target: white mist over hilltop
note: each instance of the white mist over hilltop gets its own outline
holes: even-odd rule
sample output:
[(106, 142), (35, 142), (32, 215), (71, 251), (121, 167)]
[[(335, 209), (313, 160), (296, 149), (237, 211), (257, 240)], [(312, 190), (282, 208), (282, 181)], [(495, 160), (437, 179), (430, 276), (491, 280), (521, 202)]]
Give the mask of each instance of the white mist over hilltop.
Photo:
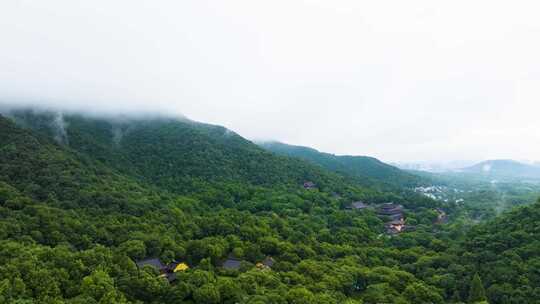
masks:
[(36, 105), (95, 113), (162, 113), (186, 116), (194, 120), (223, 125), (250, 139), (275, 139), (339, 154), (371, 155), (387, 161), (439, 161), (461, 159), (536, 159), (540, 152), (540, 102), (540, 56), (540, 20), (537, 16), (540, 5), (537, 1), (401, 1), (369, 2), (347, 0), (227, 1), (97, 1), (87, 2), (66, 0), (34, 1), (3, 1), (0, 5), (0, 67), (0, 104)]

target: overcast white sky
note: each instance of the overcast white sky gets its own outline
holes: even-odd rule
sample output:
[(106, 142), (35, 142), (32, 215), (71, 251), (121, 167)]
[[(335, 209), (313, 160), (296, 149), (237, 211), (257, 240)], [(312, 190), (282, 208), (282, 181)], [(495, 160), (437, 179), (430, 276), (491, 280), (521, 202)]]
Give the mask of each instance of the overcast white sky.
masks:
[(280, 0), (150, 1), (2, 0), (0, 4), (0, 103), (28, 103), (91, 111), (156, 111), (183, 114), (195, 120), (223, 125), (250, 139), (274, 139), (294, 144), (307, 145), (332, 153), (376, 156), (387, 161), (508, 158), (540, 160), (540, 1), (438, 1)]

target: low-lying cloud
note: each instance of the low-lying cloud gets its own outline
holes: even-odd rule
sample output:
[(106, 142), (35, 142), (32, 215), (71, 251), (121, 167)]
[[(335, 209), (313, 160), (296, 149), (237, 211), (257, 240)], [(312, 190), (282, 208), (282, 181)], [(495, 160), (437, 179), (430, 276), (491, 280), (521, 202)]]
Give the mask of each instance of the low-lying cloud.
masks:
[(170, 115), (185, 115), (191, 119), (224, 125), (250, 139), (271, 139), (311, 146), (333, 153), (372, 155), (387, 161), (502, 158), (537, 159), (540, 154), (539, 86), (540, 76), (540, 21), (536, 13), (540, 7), (535, 1), (412, 1), (365, 2), (348, 0), (226, 1), (91, 1), (52, 0), (48, 1), (5, 1), (0, 4), (0, 105), (29, 105), (97, 114), (119, 114), (164, 113)]

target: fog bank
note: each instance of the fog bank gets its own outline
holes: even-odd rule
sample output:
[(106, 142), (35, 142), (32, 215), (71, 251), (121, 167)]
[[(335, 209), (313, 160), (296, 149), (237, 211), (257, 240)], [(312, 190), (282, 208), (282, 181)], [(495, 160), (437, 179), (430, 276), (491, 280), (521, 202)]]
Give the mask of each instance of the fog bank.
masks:
[(407, 161), (510, 158), (517, 159), (537, 159), (540, 154), (540, 101), (540, 34), (539, 4), (535, 1), (387, 1), (367, 2), (347, 0), (229, 1), (73, 1), (69, 0), (23, 1), (0, 2), (0, 105), (29, 105), (102, 115), (158, 113), (177, 116), (184, 115), (194, 120), (223, 125), (250, 139), (277, 140), (339, 154), (370, 155), (389, 161)]

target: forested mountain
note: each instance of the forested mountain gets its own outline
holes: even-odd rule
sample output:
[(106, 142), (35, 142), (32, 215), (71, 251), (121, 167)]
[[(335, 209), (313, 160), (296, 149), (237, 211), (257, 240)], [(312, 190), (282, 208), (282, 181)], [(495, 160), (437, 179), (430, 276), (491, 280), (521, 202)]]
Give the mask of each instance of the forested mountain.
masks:
[(432, 203), (423, 201), (422, 197), (401, 191), (404, 187), (398, 187), (381, 194), (381, 190), (387, 190), (382, 181), (372, 180), (368, 183), (329, 171), (317, 165), (299, 159), (276, 155), (263, 149), (233, 132), (222, 127), (195, 122), (184, 118), (152, 117), (113, 117), (99, 118), (80, 115), (61, 115), (57, 113), (28, 110), (18, 110), (10, 113), (11, 117), (20, 125), (54, 140), (61, 145), (76, 151), (88, 158), (101, 163), (144, 184), (149, 184), (179, 194), (190, 194), (209, 187), (225, 191), (242, 192), (246, 185), (285, 189), (296, 189), (305, 182), (313, 182), (319, 190), (329, 193), (339, 194), (349, 198), (381, 200), (394, 200), (405, 203), (420, 205)]
[[(177, 119), (91, 118), (84, 116), (22, 111), (7, 118), (0, 116), (0, 303), (275, 303), (279, 304), (440, 303), (480, 302), (485, 294), (492, 303), (539, 303), (536, 265), (539, 253), (535, 248), (537, 205), (506, 215), (497, 222), (479, 226), (467, 234), (439, 222), (436, 208), (444, 208), (451, 216), (459, 205), (445, 204), (416, 196), (407, 197), (359, 185), (355, 181), (305, 161), (272, 154), (222, 128)], [(371, 210), (348, 210), (343, 208), (359, 198), (370, 204), (395, 200), (404, 204), (407, 223), (416, 229), (394, 236), (384, 235), (384, 221)], [(172, 277), (151, 266), (142, 266), (145, 259), (158, 259), (166, 265), (174, 261), (186, 266)], [(513, 278), (505, 281), (500, 263), (510, 263)], [(307, 179), (317, 185), (307, 190), (302, 186)], [(490, 233), (493, 223), (503, 228)], [(480, 265), (483, 258), (492, 266)]]
[(162, 117), (148, 118), (92, 118), (79, 115), (63, 115), (59, 117), (54, 113), (37, 113), (33, 111), (17, 111), (12, 114), (19, 124), (55, 138), (66, 146), (94, 159), (98, 160), (119, 171), (149, 183), (155, 183), (172, 191), (184, 193), (194, 189), (198, 183), (213, 183), (232, 181), (262, 186), (299, 185), (308, 180), (313, 181), (324, 187), (330, 184), (332, 179), (339, 178), (306, 163), (274, 156), (234, 133), (222, 127), (203, 124), (187, 120)]
[(491, 303), (540, 303), (540, 201), (535, 204), (518, 208), (490, 222), (477, 226), (472, 230), (460, 251), (459, 255), (463, 258), (463, 262), (470, 265), (476, 265), (478, 270), (482, 275), (483, 283), (487, 286), (486, 293)]
[(361, 179), (367, 179), (390, 184), (401, 187), (408, 187), (417, 186), (427, 182), (419, 177), (382, 162), (375, 158), (364, 156), (340, 156), (328, 153), (320, 152), (312, 148), (307, 147), (290, 145), (278, 142), (262, 142), (258, 145), (268, 150), (278, 154), (302, 159), (321, 166), (328, 170), (341, 173)]
[(527, 164), (512, 160), (490, 160), (479, 163), (473, 166), (461, 169), (460, 172), (476, 175), (493, 179), (501, 179), (505, 180), (509, 179), (530, 180), (540, 180), (540, 168), (539, 166)]
[[(40, 201), (49, 201), (57, 203), (61, 202), (76, 205), (91, 200), (95, 203), (100, 201), (99, 196), (103, 193), (114, 193), (120, 203), (129, 200), (131, 204), (124, 204), (128, 208), (134, 207), (141, 196), (147, 196), (152, 195), (132, 179), (116, 173), (100, 163), (78, 154), (56, 144), (52, 140), (35, 134), (29, 130), (22, 129), (7, 119), (0, 116), (0, 139), (1, 149), (0, 176), (3, 181), (8, 183), (13, 187)], [(117, 190), (122, 187), (122, 191)]]
[[(216, 135), (207, 135), (196, 128), (224, 135), (219, 128), (168, 121), (139, 121), (128, 125), (121, 141), (113, 141), (107, 121), (76, 116), (62, 116), (60, 124), (56, 115), (26, 113), (27, 117), (16, 115), (19, 126), (4, 117), (0, 118), (0, 223), (1, 239), (0, 294), (2, 302), (13, 302), (18, 299), (39, 303), (66, 301), (70, 303), (115, 303), (140, 301), (150, 303), (287, 303), (335, 303), (348, 300), (354, 303), (362, 299), (361, 290), (390, 279), (393, 274), (407, 275), (407, 285), (371, 291), (366, 297), (376, 299), (388, 292), (401, 299), (413, 296), (416, 287), (431, 291), (428, 297), (440, 297), (432, 286), (423, 285), (411, 274), (391, 270), (382, 260), (383, 241), (376, 238), (383, 231), (382, 222), (370, 212), (350, 216), (340, 201), (359, 197), (372, 198), (397, 197), (349, 184), (340, 177), (298, 160), (275, 156), (231, 133), (234, 144), (219, 142)], [(169, 284), (150, 269), (137, 269), (135, 261), (157, 257), (166, 263), (176, 260), (185, 261), (191, 269), (178, 275), (179, 283)], [(250, 160), (227, 154), (216, 164), (211, 158), (222, 150), (182, 152), (194, 147), (227, 146), (242, 157), (253, 156), (260, 168), (268, 167), (273, 176), (261, 171), (262, 181), (241, 171), (240, 167)], [(204, 156), (190, 172), (181, 167), (175, 170), (162, 167), (163, 175), (150, 167), (166, 163), (157, 157), (173, 157), (168, 153), (177, 153), (175, 162)], [(228, 271), (219, 266), (231, 254), (242, 261), (242, 270)], [(276, 262), (271, 272), (262, 272), (253, 265), (270, 255)], [(430, 229), (431, 221), (419, 208), (417, 220), (419, 230)], [(319, 189), (305, 190), (301, 184), (307, 176), (320, 184)], [(347, 190), (340, 199), (332, 197), (333, 184)], [(169, 140), (180, 144), (171, 151), (151, 146), (162, 144), (166, 147)], [(196, 135), (177, 135), (183, 125)], [(121, 148), (124, 139), (137, 142), (136, 146)], [(358, 276), (374, 277), (357, 287)], [(203, 142), (187, 147), (182, 144), (186, 140)], [(145, 136), (132, 134), (146, 130), (150, 133)], [(360, 262), (362, 255), (372, 261)], [(217, 173), (211, 177), (205, 170)], [(204, 181), (197, 184), (189, 179)], [(180, 197), (179, 192), (190, 194)]]

